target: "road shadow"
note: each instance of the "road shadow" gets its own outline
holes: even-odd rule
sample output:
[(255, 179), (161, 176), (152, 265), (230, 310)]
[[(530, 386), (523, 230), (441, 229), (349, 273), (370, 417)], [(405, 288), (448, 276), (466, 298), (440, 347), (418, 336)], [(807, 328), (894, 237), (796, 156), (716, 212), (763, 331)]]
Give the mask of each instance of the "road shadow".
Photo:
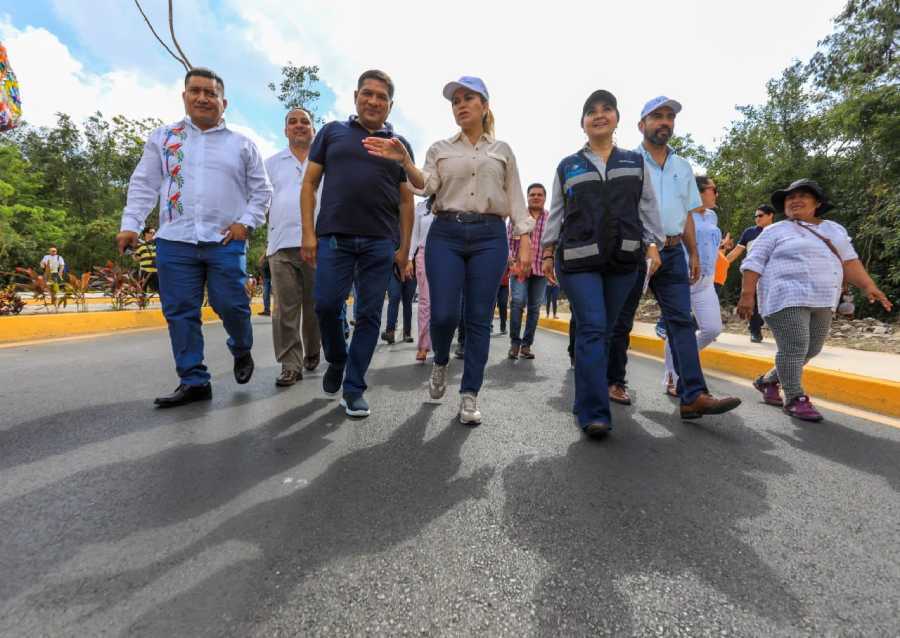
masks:
[(226, 390), (226, 384), (222, 382), (223, 391), (213, 384), (213, 399), (208, 402), (198, 402), (176, 408), (162, 410), (155, 408), (149, 399), (125, 401), (110, 404), (96, 405), (63, 411), (22, 422), (10, 428), (0, 430), (0, 470), (38, 461), (49, 456), (60, 455), (83, 446), (125, 435), (188, 421), (211, 415), (218, 411), (229, 409), (268, 399), (277, 394), (279, 390), (271, 383), (258, 388)]
[[(72, 558), (84, 545), (118, 541), (134, 533), (168, 526), (200, 516), (228, 502), (272, 476), (292, 468), (331, 444), (326, 436), (345, 420), (343, 411), (332, 410), (310, 424), (287, 434), (283, 434), (320, 409), (338, 404), (324, 399), (313, 399), (239, 434), (210, 443), (177, 445), (138, 460), (110, 463), (77, 473), (53, 484), (7, 501), (0, 506), (0, 548), (6, 558), (1, 564), (4, 576), (0, 581), (0, 600), (8, 599), (30, 583), (53, 571), (56, 566)], [(20, 523), (27, 519), (32, 527), (24, 530)], [(102, 503), (101, 507), (87, 507), (91, 503)]]
[(768, 432), (796, 449), (804, 451), (871, 475), (883, 477), (895, 491), (900, 491), (900, 442), (884, 437), (873, 436), (828, 420), (817, 423), (801, 423), (791, 420), (795, 427), (792, 435), (770, 430)]
[(45, 605), (51, 600), (92, 609), (83, 619), (102, 612), (162, 580), (175, 566), (188, 564), (206, 549), (234, 541), (248, 543), (258, 550), (253, 558), (244, 558), (225, 567), (132, 622), (126, 634), (181, 635), (218, 634), (217, 628), (208, 626), (210, 619), (230, 618), (238, 627), (228, 632), (245, 636), (251, 624), (259, 623), (262, 610), (277, 610), (302, 580), (323, 566), (344, 557), (380, 553), (419, 534), (428, 524), (466, 500), (485, 498), (494, 469), (482, 467), (469, 476), (456, 477), (461, 465), (460, 449), (472, 430), (451, 423), (429, 441), (423, 440), (434, 406), (423, 405), (416, 414), (405, 421), (386, 442), (352, 452), (335, 461), (306, 487), (249, 508), (187, 546), (146, 567), (79, 579), (41, 590), (30, 604)]
[[(743, 427), (740, 445), (753, 456), (754, 464), (734, 463), (726, 450), (735, 446), (727, 441), (713, 441), (712, 445), (687, 446), (676, 437), (652, 438), (623, 434), (622, 430), (641, 427), (626, 414), (621, 415), (615, 435), (598, 443), (584, 438), (572, 444), (565, 456), (549, 458), (521, 457), (507, 467), (502, 476), (507, 500), (504, 517), (506, 531), (516, 544), (541, 556), (549, 565), (549, 573), (540, 581), (533, 598), (537, 620), (536, 635), (644, 635), (660, 627), (641, 624), (652, 617), (673, 628), (681, 620), (701, 627), (719, 612), (726, 620), (735, 608), (784, 624), (798, 627), (805, 615), (800, 602), (759, 554), (741, 538), (740, 522), (768, 512), (766, 485), (758, 474), (784, 475), (791, 471), (787, 464), (770, 453), (775, 447), (760, 435)], [(713, 598), (729, 602), (720, 607), (697, 600), (712, 591)], [(669, 602), (672, 608), (651, 608)]]

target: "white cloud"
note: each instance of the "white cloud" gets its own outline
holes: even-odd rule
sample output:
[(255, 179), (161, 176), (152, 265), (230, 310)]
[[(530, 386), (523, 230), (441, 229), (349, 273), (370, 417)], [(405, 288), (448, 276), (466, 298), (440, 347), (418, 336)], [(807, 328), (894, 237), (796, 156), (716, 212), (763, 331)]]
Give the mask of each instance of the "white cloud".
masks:
[(556, 163), (584, 143), (578, 123), (584, 98), (595, 88), (606, 88), (617, 95), (622, 116), (617, 138), (621, 146), (634, 147), (641, 139), (635, 125), (643, 102), (658, 94), (668, 94), (685, 104), (675, 132), (690, 133), (700, 142), (711, 146), (738, 115), (734, 106), (765, 101), (765, 83), (796, 58), (807, 59), (814, 50), (816, 42), (831, 31), (830, 19), (840, 11), (844, 0), (820, 0), (791, 3), (774, 0), (760, 0), (749, 10), (746, 3), (705, 1), (618, 3), (572, 1), (508, 3), (462, 0), (452, 3), (426, 3), (401, 0), (380, 5), (373, 15), (370, 5), (357, 0), (335, 3), (322, 0), (298, 4), (284, 0), (229, 1), (232, 9), (245, 23), (245, 41), (252, 44), (273, 63), (319, 64), (322, 77), (338, 96), (334, 110), (343, 116), (352, 110), (352, 93), (357, 75), (366, 68), (382, 68), (394, 77), (398, 90), (392, 120), (412, 141), (420, 161), (428, 144), (455, 131), (448, 103), (439, 94), (444, 83), (465, 73), (483, 76), (491, 92), (499, 136), (511, 144), (518, 157), (523, 182), (550, 180)]
[[(20, 30), (13, 26), (8, 18), (0, 17), (0, 38), (7, 48), (11, 64), (20, 84), (24, 119), (32, 125), (51, 126), (56, 122), (56, 112), (64, 112), (78, 122), (99, 110), (107, 117), (121, 114), (131, 118), (155, 117), (167, 122), (176, 121), (184, 115), (181, 94), (183, 87), (180, 79), (166, 84), (130, 70), (114, 70), (100, 74), (90, 72), (54, 34), (42, 28), (26, 27)], [(279, 150), (279, 141), (270, 135), (262, 134), (246, 124), (246, 119), (238, 113), (233, 122), (229, 117), (229, 126), (251, 138), (259, 147), (265, 157)]]

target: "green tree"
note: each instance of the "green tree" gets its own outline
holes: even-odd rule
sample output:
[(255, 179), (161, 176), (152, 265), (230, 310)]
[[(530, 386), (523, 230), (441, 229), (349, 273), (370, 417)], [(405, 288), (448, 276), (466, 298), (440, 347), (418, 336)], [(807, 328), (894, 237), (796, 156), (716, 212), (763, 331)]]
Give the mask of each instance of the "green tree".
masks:
[(320, 82), (318, 66), (294, 65), (290, 60), (281, 70), (282, 78), (278, 85), (274, 83), (269, 83), (268, 87), (276, 96), (286, 109), (301, 108), (311, 113), (315, 113), (315, 106), (320, 96), (320, 92), (314, 88)]

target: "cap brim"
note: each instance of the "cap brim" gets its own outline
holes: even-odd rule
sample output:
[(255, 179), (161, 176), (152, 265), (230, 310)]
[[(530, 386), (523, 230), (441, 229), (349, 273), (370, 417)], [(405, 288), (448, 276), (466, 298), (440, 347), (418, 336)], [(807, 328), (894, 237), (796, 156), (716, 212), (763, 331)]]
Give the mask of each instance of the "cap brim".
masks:
[(783, 214), (784, 212), (784, 202), (787, 195), (789, 191), (785, 190), (778, 190), (772, 194), (770, 199), (773, 206), (777, 212)]
[(652, 109), (643, 113), (642, 118), (657, 110), (664, 107), (670, 107), (676, 115), (683, 109), (681, 103), (673, 99), (669, 99), (657, 105)]
[(443, 91), (443, 97), (449, 101), (452, 101), (453, 94), (460, 88), (469, 88), (464, 85), (456, 81), (451, 81), (444, 86)]

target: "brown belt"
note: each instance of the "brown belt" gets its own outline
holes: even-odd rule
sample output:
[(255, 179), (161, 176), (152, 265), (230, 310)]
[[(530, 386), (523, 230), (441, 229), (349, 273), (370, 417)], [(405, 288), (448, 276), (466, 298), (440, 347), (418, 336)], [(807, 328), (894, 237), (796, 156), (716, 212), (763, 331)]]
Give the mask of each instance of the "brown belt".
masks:
[(682, 234), (677, 235), (671, 235), (667, 236), (664, 245), (665, 248), (676, 246), (682, 243)]

